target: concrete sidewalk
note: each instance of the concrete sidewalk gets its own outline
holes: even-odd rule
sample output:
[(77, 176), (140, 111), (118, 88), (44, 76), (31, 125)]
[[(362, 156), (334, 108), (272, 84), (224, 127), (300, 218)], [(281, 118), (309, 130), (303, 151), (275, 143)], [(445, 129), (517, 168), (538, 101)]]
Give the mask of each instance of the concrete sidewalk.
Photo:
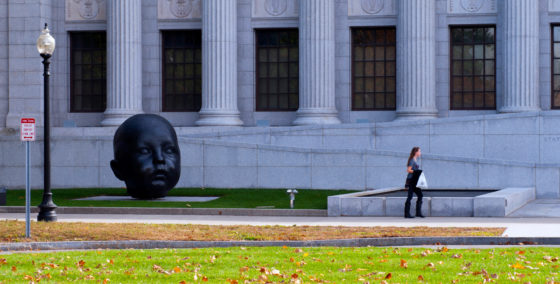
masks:
[[(386, 226), (409, 227), (417, 226), (440, 227), (507, 227), (503, 236), (514, 237), (560, 237), (560, 218), (484, 218), (462, 217), (435, 217), (408, 219), (397, 217), (299, 217), (277, 216), (241, 216), (207, 215), (190, 215), (186, 216), (174, 215), (135, 215), (125, 214), (121, 215), (101, 214), (94, 215), (74, 214), (58, 214), (58, 222), (122, 223), (147, 223), (170, 224), (195, 224), (218, 225), (246, 225), (317, 226)], [(0, 220), (24, 220), (26, 214), (14, 213), (1, 213)], [(36, 221), (36, 214), (31, 214), (31, 219)]]

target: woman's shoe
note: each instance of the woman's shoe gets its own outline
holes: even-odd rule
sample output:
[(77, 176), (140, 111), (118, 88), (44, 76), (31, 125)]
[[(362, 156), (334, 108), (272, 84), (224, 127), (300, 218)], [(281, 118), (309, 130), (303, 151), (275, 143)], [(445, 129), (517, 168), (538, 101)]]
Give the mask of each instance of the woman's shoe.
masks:
[(409, 215), (405, 215), (404, 218), (414, 218), (414, 216)]
[(420, 213), (421, 214), (416, 214), (416, 217), (423, 218), (425, 218), (425, 216), (424, 216)]

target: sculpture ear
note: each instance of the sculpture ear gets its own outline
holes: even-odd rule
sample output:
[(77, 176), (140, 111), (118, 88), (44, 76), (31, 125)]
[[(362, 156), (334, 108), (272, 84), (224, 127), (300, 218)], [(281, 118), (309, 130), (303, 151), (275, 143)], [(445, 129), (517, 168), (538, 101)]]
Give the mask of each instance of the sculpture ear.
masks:
[(121, 170), (117, 161), (116, 160), (112, 160), (110, 163), (111, 168), (115, 176), (120, 180), (124, 180), (123, 174)]

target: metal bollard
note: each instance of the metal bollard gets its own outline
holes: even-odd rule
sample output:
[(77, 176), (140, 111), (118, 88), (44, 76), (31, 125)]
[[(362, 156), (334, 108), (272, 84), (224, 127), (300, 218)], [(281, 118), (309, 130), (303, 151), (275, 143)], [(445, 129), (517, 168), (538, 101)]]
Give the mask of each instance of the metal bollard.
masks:
[(295, 196), (298, 192), (297, 190), (292, 188), (293, 189), (288, 189), (287, 192), (289, 194), (290, 200), (290, 208), (292, 209), (294, 208)]

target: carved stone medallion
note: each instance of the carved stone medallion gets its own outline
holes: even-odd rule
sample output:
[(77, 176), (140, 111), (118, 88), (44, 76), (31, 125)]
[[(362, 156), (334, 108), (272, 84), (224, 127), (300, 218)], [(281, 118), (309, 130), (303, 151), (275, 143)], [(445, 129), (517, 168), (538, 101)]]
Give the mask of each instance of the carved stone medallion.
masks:
[(74, 2), (80, 5), (78, 10), (80, 15), (83, 19), (92, 19), (96, 18), (99, 12), (99, 3), (105, 1), (103, 0), (74, 0)]
[(192, 0), (168, 0), (171, 2), (169, 8), (171, 13), (178, 18), (186, 18), (191, 12), (193, 8)]
[(473, 13), (479, 11), (482, 7), (484, 3), (484, 0), (461, 0), (461, 5), (465, 11)]
[(273, 16), (277, 16), (281, 15), (286, 11), (288, 4), (286, 0), (266, 0), (265, 3), (265, 9), (269, 14)]
[(361, 6), (364, 12), (368, 13), (369, 14), (376, 14), (380, 12), (383, 9), (384, 5), (384, 0), (361, 0)]

